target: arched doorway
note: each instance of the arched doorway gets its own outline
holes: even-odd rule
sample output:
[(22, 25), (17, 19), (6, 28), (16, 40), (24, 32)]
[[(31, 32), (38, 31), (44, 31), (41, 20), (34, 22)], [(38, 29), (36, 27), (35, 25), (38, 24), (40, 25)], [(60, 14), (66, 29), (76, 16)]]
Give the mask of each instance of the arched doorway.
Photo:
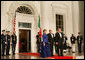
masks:
[[(15, 31), (16, 29), (17, 40), (16, 49), (16, 53), (19, 53), (19, 30), (21, 29), (25, 31), (25, 30), (30, 31), (32, 32), (28, 32), (32, 34), (30, 34), (31, 36), (31, 46), (30, 44), (31, 50), (30, 48), (31, 52), (36, 52), (37, 51), (36, 44), (36, 36), (37, 32), (36, 32), (38, 28), (37, 26), (38, 20), (37, 22), (38, 18), (38, 15), (36, 11), (35, 13), (36, 9), (32, 3), (29, 3), (29, 4), (25, 2), (20, 3), (22, 2), (15, 2), (17, 3), (14, 2), (10, 7), (9, 11), (8, 14), (9, 12), (9, 17), (10, 17), (13, 18), (9, 21), (13, 21), (14, 16), (16, 15), (16, 28)], [(28, 25), (31, 24), (31, 28), (21, 27), (19, 27), (19, 23), (23, 23), (28, 24)], [(12, 33), (13, 29), (13, 24), (10, 24), (10, 30)], [(15, 5), (16, 3), (16, 7)], [(21, 24), (23, 25), (25, 24)], [(11, 10), (11, 8), (12, 8), (12, 9)], [(16, 14), (15, 13), (16, 11)], [(31, 15), (31, 13), (32, 13), (32, 14)], [(9, 18), (9, 19), (10, 19), (11, 18)], [(28, 47), (28, 49), (29, 49), (29, 48)]]
[[(27, 16), (27, 13), (28, 15), (32, 15), (33, 13), (28, 7), (25, 6), (21, 6), (17, 8), (17, 10), (16, 10), (16, 16), (17, 16), (17, 13), (20, 13), (18, 14), (19, 16), (17, 17), (18, 31), (19, 31), (19, 53), (22, 53), (22, 52), (31, 52), (31, 25), (32, 23), (31, 22), (30, 23), (28, 19), (30, 18), (29, 18), (25, 20), (25, 18), (27, 18), (27, 17), (24, 17), (24, 15), (23, 15), (23, 19), (22, 17), (21, 14), (25, 14)], [(22, 18), (24, 21), (21, 21), (21, 19), (18, 19), (18, 18)], [(28, 22), (25, 21), (28, 20)], [(33, 17), (32, 17), (33, 18)], [(32, 22), (33, 22), (33, 21)]]

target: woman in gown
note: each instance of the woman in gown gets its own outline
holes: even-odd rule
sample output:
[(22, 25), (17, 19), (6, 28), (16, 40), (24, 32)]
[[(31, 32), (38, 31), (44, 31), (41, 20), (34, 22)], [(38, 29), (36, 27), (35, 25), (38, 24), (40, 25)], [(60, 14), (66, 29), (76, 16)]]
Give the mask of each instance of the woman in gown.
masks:
[(51, 55), (50, 46), (48, 42), (48, 37), (46, 33), (47, 33), (47, 30), (45, 28), (43, 31), (43, 37), (42, 35), (43, 39), (41, 47), (41, 50), (40, 57), (50, 57)]

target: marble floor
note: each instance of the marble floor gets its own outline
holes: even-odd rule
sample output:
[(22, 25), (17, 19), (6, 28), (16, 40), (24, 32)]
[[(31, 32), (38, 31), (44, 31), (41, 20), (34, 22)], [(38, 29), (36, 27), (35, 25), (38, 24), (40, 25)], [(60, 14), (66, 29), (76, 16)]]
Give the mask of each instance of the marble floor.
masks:
[[(1, 56), (1, 59), (46, 59), (44, 58), (33, 56), (25, 55), (17, 54), (13, 55), (11, 54), (8, 56)], [(83, 52), (80, 54), (78, 54), (78, 49), (77, 49), (76, 50), (76, 53), (69, 52), (63, 53), (65, 57), (66, 56), (75, 56), (77, 60), (78, 59), (84, 59), (84, 53)], [(77, 45), (76, 43), (76, 49), (77, 48)]]
[(1, 56), (1, 59), (43, 59), (41, 57), (31, 56), (25, 55), (15, 54), (15, 55), (3, 56)]
[[(13, 55), (11, 54), (8, 56), (1, 56), (1, 59), (46, 59), (44, 58), (33, 56), (25, 55), (17, 54)], [(84, 57), (83, 53), (80, 55), (76, 53), (64, 53), (64, 56), (76, 56), (76, 59), (84, 59)]]

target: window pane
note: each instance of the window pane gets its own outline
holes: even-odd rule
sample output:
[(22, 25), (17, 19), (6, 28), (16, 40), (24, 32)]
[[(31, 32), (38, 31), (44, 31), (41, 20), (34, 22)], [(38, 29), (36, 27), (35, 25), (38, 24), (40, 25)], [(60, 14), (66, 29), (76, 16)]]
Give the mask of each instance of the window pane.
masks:
[(59, 28), (61, 28), (63, 32), (63, 15), (56, 15), (56, 30)]
[(27, 23), (19, 22), (19, 25), (18, 26), (22, 28), (31, 28), (31, 23)]

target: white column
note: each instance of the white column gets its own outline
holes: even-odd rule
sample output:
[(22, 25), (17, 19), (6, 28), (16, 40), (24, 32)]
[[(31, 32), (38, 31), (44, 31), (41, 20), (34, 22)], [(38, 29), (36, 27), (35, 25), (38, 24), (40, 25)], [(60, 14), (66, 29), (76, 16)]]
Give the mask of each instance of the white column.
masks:
[(79, 6), (78, 1), (74, 1), (72, 5), (73, 10), (72, 8), (73, 12), (72, 13), (73, 17), (72, 15), (73, 19), (73, 31), (76, 36), (77, 36), (77, 35), (79, 31)]
[(41, 7), (41, 26), (42, 30), (45, 29), (47, 29), (47, 33), (49, 30), (49, 18), (48, 20), (49, 13), (48, 15), (49, 11), (49, 10), (47, 2), (42, 1), (41, 3), (40, 1)]
[[(13, 22), (14, 14), (9, 12), (7, 12), (8, 16), (8, 26), (9, 27), (6, 29), (10, 31), (10, 35), (12, 35), (13, 31)], [(12, 40), (10, 40), (10, 54), (12, 54)]]
[(6, 4), (3, 0), (1, 3), (1, 30), (4, 30), (2, 29), (7, 30), (8, 26), (8, 20), (7, 9), (6, 11), (7, 7)]

